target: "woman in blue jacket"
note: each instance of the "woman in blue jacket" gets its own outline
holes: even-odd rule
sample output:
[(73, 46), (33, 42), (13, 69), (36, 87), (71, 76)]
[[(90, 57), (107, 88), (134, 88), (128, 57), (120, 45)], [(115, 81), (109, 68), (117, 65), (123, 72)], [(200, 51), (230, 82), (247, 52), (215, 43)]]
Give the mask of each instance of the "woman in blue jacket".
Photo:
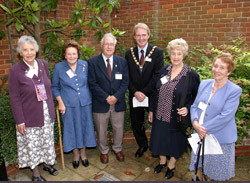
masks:
[[(199, 87), (198, 93), (194, 103), (191, 107), (191, 118), (193, 122), (193, 127), (201, 139), (205, 137), (208, 134), (213, 134), (217, 139), (221, 146), (223, 153), (222, 155), (204, 155), (204, 174), (214, 180), (223, 181), (235, 176), (235, 143), (237, 139), (237, 129), (235, 121), (235, 114), (237, 110), (242, 89), (227, 79), (228, 77), (235, 68), (235, 64), (232, 55), (228, 53), (222, 53), (214, 59), (212, 68), (213, 78), (215, 78), (202, 81)], [(192, 150), (190, 170), (194, 170), (194, 165), (196, 157)]]
[(74, 155), (72, 164), (74, 168), (79, 168), (79, 161), (81, 157), (81, 159), (83, 166), (87, 167), (89, 164), (85, 151), (86, 147), (95, 147), (96, 143), (93, 125), (91, 107), (91, 96), (88, 85), (87, 79), (88, 73), (88, 66), (87, 62), (82, 60), (78, 59), (80, 54), (80, 48), (76, 42), (71, 41), (63, 47), (63, 55), (66, 59), (55, 65), (53, 76), (52, 90), (55, 97), (58, 102), (59, 110), (62, 115), (62, 119), (64, 124), (64, 133), (63, 140), (64, 152), (68, 152), (73, 150)]

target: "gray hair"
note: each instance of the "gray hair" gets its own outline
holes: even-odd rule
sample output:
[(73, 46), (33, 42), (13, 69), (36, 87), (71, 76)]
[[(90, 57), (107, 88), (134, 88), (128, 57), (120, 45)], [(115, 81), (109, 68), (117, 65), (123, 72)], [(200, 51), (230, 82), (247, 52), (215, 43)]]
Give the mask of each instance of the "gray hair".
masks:
[(139, 28), (145, 29), (147, 32), (149, 36), (150, 34), (150, 30), (148, 26), (144, 23), (137, 23), (134, 27), (134, 36), (136, 34), (136, 30)]
[(188, 52), (188, 45), (186, 41), (184, 39), (180, 38), (179, 39), (175, 39), (169, 42), (167, 47), (167, 51), (169, 56), (171, 55), (171, 51), (175, 49), (181, 50), (183, 54), (184, 57), (187, 56)]
[(34, 45), (36, 52), (40, 51), (39, 50), (39, 47), (36, 40), (31, 36), (24, 35), (20, 37), (18, 41), (17, 52), (20, 53), (21, 53), (21, 48), (24, 43), (29, 43)]
[(111, 33), (108, 33), (104, 34), (104, 35), (101, 40), (101, 45), (103, 45), (103, 42), (106, 37), (110, 37), (114, 39), (115, 41), (115, 46), (117, 42), (117, 41), (116, 37)]

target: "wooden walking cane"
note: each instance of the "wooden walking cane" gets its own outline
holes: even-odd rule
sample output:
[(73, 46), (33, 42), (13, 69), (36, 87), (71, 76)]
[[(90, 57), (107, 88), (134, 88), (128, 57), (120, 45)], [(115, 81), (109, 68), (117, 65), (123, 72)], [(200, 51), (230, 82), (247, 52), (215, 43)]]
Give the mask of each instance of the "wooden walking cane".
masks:
[(57, 105), (56, 109), (57, 117), (58, 126), (59, 140), (60, 150), (61, 156), (62, 168), (65, 169), (64, 158), (63, 150), (62, 139), (61, 132), (60, 119), (59, 110)]

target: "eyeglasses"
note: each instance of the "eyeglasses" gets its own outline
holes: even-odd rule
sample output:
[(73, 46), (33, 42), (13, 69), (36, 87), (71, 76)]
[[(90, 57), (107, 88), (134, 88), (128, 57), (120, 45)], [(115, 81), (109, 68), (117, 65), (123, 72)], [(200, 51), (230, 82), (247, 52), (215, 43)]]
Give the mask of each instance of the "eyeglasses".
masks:
[(111, 43), (104, 43), (103, 45), (107, 47), (109, 46), (110, 47), (115, 47), (115, 44)]

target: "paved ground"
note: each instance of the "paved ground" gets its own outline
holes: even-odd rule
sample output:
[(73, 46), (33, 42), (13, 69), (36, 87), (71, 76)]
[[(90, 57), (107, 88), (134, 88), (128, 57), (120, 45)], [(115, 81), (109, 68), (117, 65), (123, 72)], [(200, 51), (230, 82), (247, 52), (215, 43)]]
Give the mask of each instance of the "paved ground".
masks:
[[(101, 181), (110, 180), (133, 181), (167, 181), (164, 177), (166, 168), (159, 174), (153, 174), (154, 167), (158, 164), (159, 160), (158, 158), (153, 158), (148, 150), (142, 158), (135, 158), (134, 154), (137, 148), (136, 143), (125, 143), (123, 146), (123, 151), (126, 158), (124, 162), (118, 162), (112, 152), (109, 153), (109, 164), (102, 164), (99, 159), (99, 152), (97, 148), (93, 149), (88, 149), (87, 154), (90, 164), (90, 166), (86, 168), (84, 166), (80, 165), (78, 169), (74, 169), (72, 166), (72, 153), (64, 154), (65, 158), (65, 167), (64, 171), (61, 166), (61, 160), (59, 155), (57, 158), (57, 163), (55, 166), (59, 171), (59, 175), (55, 176), (48, 175), (50, 174), (42, 170), (42, 166), (40, 166), (41, 171), (41, 175), (49, 181), (88, 181), (103, 180)], [(191, 176), (192, 172), (189, 171), (188, 168), (190, 160), (190, 152), (184, 154), (183, 157), (178, 160), (176, 167), (176, 171), (174, 177), (169, 181), (191, 181)], [(250, 181), (250, 156), (244, 156), (236, 158), (236, 176), (229, 181)], [(23, 171), (8, 178), (11, 180), (14, 181), (31, 181), (31, 171), (28, 169), (24, 169)]]

